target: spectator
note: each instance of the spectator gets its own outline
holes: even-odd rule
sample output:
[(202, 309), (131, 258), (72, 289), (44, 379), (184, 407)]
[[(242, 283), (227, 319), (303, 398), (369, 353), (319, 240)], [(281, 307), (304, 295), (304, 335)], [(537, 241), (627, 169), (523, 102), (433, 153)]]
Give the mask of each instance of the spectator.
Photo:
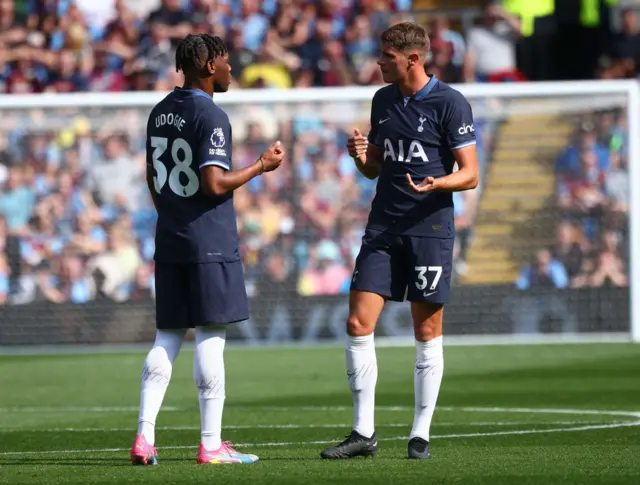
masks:
[(141, 20), (148, 18), (151, 13), (152, 12), (160, 8), (161, 4), (161, 0), (124, 0), (125, 5), (132, 13), (136, 18)]
[(86, 91), (88, 86), (88, 81), (85, 75), (81, 72), (77, 56), (73, 51), (65, 49), (58, 52), (58, 62), (56, 68), (52, 73), (49, 80), (49, 85), (45, 90), (51, 92), (66, 93), (80, 91)]
[(496, 0), (491, 0), (485, 5), (482, 24), (469, 30), (467, 41), (468, 47), (464, 71), (466, 82), (486, 82), (517, 81), (525, 79), (516, 67), (515, 42), (519, 37), (521, 28), (520, 20), (509, 13)]
[(167, 27), (162, 23), (158, 21), (149, 26), (150, 34), (142, 43), (142, 44), (132, 68), (134, 72), (145, 72), (149, 77), (147, 81), (150, 84), (154, 84), (158, 81), (166, 78), (168, 72), (174, 67), (175, 59), (175, 50), (169, 36)]
[(640, 28), (638, 25), (637, 13), (632, 8), (624, 8), (621, 13), (621, 31), (613, 37), (609, 50), (609, 55), (614, 62), (621, 62), (632, 61), (636, 73), (640, 68)]
[(522, 270), (516, 283), (516, 287), (521, 290), (527, 290), (541, 288), (565, 288), (568, 284), (568, 278), (567, 273), (562, 263), (552, 258), (551, 254), (547, 249), (542, 249), (537, 252), (534, 262)]
[(142, 174), (140, 169), (129, 152), (124, 137), (113, 135), (107, 138), (104, 143), (104, 160), (99, 162), (92, 166), (89, 172), (89, 187), (99, 201), (114, 210), (123, 209), (135, 210), (138, 206), (139, 192), (142, 188), (139, 183)]
[(12, 167), (9, 171), (8, 179), (5, 184), (4, 189), (0, 195), (0, 213), (6, 219), (8, 227), (10, 231), (17, 234), (24, 233), (34, 207), (35, 201), (35, 195), (32, 189), (24, 184), (23, 179), (23, 169), (16, 167)]
[(622, 158), (620, 152), (612, 152), (609, 159), (610, 160), (609, 169), (606, 173), (605, 182), (605, 194), (612, 204), (612, 211), (627, 216), (630, 200), (630, 183), (625, 161)]
[(259, 51), (261, 47), (268, 28), (268, 23), (267, 19), (260, 11), (260, 2), (257, 0), (241, 0), (241, 13), (240, 17), (237, 21), (241, 26), (243, 33), (244, 47), (253, 52)]
[(10, 281), (11, 277), (10, 268), (7, 262), (7, 258), (4, 254), (0, 254), (0, 305), (4, 305), (7, 303), (10, 292)]
[(467, 253), (472, 234), (472, 230), (475, 201), (475, 196), (470, 192), (454, 192), (453, 196), (454, 204), (455, 239), (454, 248), (454, 252), (455, 270), (457, 274), (464, 275), (468, 273), (467, 257)]
[(75, 4), (81, 13), (89, 28), (92, 38), (99, 39), (102, 35), (107, 24), (115, 17), (116, 11), (116, 0), (102, 0), (98, 1), (92, 0), (74, 0)]
[(604, 191), (605, 174), (598, 168), (595, 154), (592, 150), (584, 149), (581, 154), (581, 174), (577, 177), (566, 177), (559, 183), (558, 194), (559, 208), (566, 213), (577, 217), (583, 222), (588, 238), (593, 239), (598, 221), (603, 215), (608, 203)]
[(325, 239), (310, 249), (310, 255), (307, 268), (302, 273), (298, 285), (298, 293), (304, 296), (313, 295), (333, 295), (342, 293), (345, 286), (345, 282), (349, 280), (351, 274), (345, 265), (341, 257), (339, 247), (332, 241)]
[(123, 223), (118, 223), (111, 228), (108, 235), (108, 248), (106, 252), (98, 255), (91, 259), (87, 265), (87, 274), (93, 277), (97, 282), (97, 290), (108, 297), (117, 300), (122, 300), (126, 298), (126, 291), (133, 280), (141, 263), (141, 259), (137, 248), (134, 244), (129, 233)]
[(21, 242), (19, 237), (8, 232), (8, 228), (6, 220), (3, 216), (0, 216), (0, 256), (4, 256), (8, 266), (8, 272), (11, 276), (11, 287), (15, 286), (16, 282), (20, 276), (22, 267), (20, 256), (20, 246)]
[(157, 23), (165, 26), (165, 35), (170, 39), (174, 46), (191, 31), (190, 20), (187, 12), (182, 7), (181, 0), (162, 0), (161, 7), (150, 14), (148, 18), (148, 23), (152, 25)]
[(583, 263), (585, 256), (589, 249), (589, 244), (586, 238), (580, 229), (575, 225), (567, 221), (563, 221), (558, 225), (556, 233), (556, 242), (552, 250), (553, 258), (561, 263), (566, 270), (569, 279), (575, 278), (583, 269)]
[(602, 236), (602, 248), (598, 256), (595, 269), (590, 279), (590, 286), (595, 287), (600, 287), (606, 285), (618, 287), (623, 287), (628, 285), (628, 278), (625, 271), (623, 261), (619, 253), (618, 244), (619, 246), (619, 238), (614, 232), (608, 231)]
[(135, 277), (128, 290), (128, 299), (132, 301), (140, 301), (147, 300), (151, 298), (155, 298), (155, 280), (151, 266), (147, 264), (142, 264), (136, 269)]
[(69, 302), (78, 304), (87, 302), (93, 299), (95, 295), (95, 288), (91, 280), (85, 277), (82, 263), (79, 257), (70, 254), (62, 256), (58, 263), (58, 274), (51, 276), (41, 276), (39, 283), (46, 299), (54, 303), (60, 303)]
[(285, 297), (290, 297), (295, 290), (296, 266), (294, 258), (280, 249), (275, 249), (266, 251), (263, 258), (264, 264), (261, 270), (262, 277), (260, 281), (258, 293), (267, 306), (279, 304)]
[(95, 224), (88, 212), (80, 213), (76, 218), (76, 222), (74, 234), (70, 238), (67, 247), (73, 251), (84, 256), (90, 256), (102, 253), (107, 249), (107, 234), (101, 226)]
[[(369, 17), (365, 15), (358, 15), (354, 19), (347, 38), (346, 51), (350, 64), (357, 74), (365, 71), (366, 75), (360, 76), (360, 80), (359, 84), (367, 84), (367, 81), (376, 70), (376, 60), (380, 47), (375, 35), (373, 33), (373, 27)], [(342, 59), (343, 52), (339, 50), (334, 60)], [(344, 84), (349, 84), (347, 77)]]
[(593, 124), (589, 121), (585, 121), (581, 125), (578, 133), (577, 142), (566, 148), (557, 160), (555, 168), (556, 173), (576, 176), (580, 174), (581, 170), (581, 159), (584, 151), (592, 151), (596, 157), (597, 163), (597, 167), (601, 170), (607, 170), (609, 163), (609, 152), (606, 147), (598, 141), (598, 134)]
[(286, 66), (273, 56), (265, 49), (258, 49), (257, 62), (243, 68), (242, 72), (241, 85), (247, 88), (276, 88), (284, 89), (292, 87), (292, 81), (290, 73)]
[(234, 79), (234, 83), (237, 83), (237, 79), (243, 79), (244, 73), (244, 69), (254, 64), (257, 58), (257, 56), (250, 50), (245, 48), (242, 29), (237, 26), (231, 28), (229, 34), (229, 41), (227, 46), (229, 50), (229, 63), (231, 67), (231, 72)]
[(437, 77), (442, 80), (449, 83), (455, 83), (463, 81), (463, 69), (466, 56), (466, 48), (464, 40), (461, 34), (450, 29), (447, 17), (443, 15), (436, 15), (429, 21), (429, 33), (431, 44), (431, 59), (428, 63), (428, 70), (438, 69)]

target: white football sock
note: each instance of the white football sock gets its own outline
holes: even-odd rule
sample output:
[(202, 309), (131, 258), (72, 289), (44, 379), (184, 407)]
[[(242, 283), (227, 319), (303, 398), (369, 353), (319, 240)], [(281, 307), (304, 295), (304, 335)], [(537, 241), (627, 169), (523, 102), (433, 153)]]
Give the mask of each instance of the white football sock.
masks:
[(201, 422), (201, 441), (205, 449), (212, 451), (221, 448), (221, 437), (222, 417), (225, 398), (225, 372), (223, 355), (225, 346), (226, 328), (218, 326), (216, 327), (197, 327), (195, 332), (196, 338), (196, 347), (194, 359), (194, 379), (199, 392), (199, 398)]
[(374, 424), (375, 392), (378, 373), (376, 354), (373, 334), (367, 336), (357, 337), (348, 336), (346, 348), (346, 363), (349, 386), (352, 392), (354, 409), (354, 430), (364, 437), (371, 437), (375, 430)]
[(145, 359), (141, 380), (141, 392), (137, 434), (142, 434), (149, 444), (155, 444), (155, 423), (171, 378), (173, 364), (180, 350), (186, 330), (157, 330), (156, 339), (152, 348)]
[(419, 437), (429, 442), (430, 426), (434, 413), (442, 379), (444, 366), (443, 349), (443, 339), (442, 335), (427, 342), (416, 341), (416, 363), (414, 376), (415, 410), (413, 427), (410, 434), (410, 438)]

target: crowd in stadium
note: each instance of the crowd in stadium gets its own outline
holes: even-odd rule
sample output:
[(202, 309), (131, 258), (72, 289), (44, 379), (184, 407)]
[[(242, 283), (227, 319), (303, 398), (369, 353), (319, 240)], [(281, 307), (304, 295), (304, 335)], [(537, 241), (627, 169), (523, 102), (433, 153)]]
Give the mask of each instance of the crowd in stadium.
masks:
[(575, 288), (609, 286), (621, 287), (629, 285), (629, 256), (628, 211), (630, 199), (630, 191), (627, 163), (628, 140), (626, 126), (626, 116), (623, 110), (611, 110), (598, 113), (589, 118), (582, 118), (578, 125), (573, 143), (562, 152), (555, 162), (557, 185), (556, 201), (559, 219), (556, 229), (556, 241), (552, 247), (539, 250), (531, 264), (522, 270), (517, 286), (522, 289), (539, 287), (556, 288)]
[(237, 86), (287, 88), (293, 86), (368, 84), (381, 81), (376, 64), (378, 34), (410, 8), (411, 0), (367, 0), (355, 2), (339, 0), (308, 1), (248, 0), (61, 0), (57, 1), (23, 0), (1, 0), (0, 17), (2, 24), (0, 43), (5, 69), (0, 75), (2, 82), (0, 92), (12, 93), (145, 90), (166, 90), (180, 81), (175, 71), (174, 51), (178, 41), (189, 33), (207, 32), (223, 37), (230, 50), (230, 61)]
[[(0, 0), (0, 54), (5, 69), (0, 73), (0, 93), (150, 90), (167, 90), (181, 82), (174, 65), (175, 42), (189, 32), (211, 31), (227, 40), (236, 88), (361, 85), (381, 83), (376, 64), (378, 34), (391, 23), (401, 19), (412, 3), (405, 0), (238, 1), (222, 0), (58, 0)], [(5, 112), (0, 123), (0, 277), (0, 303), (20, 304), (43, 300), (82, 303), (103, 296), (120, 301), (152, 297), (155, 213), (144, 181), (144, 130), (147, 109), (133, 108), (89, 114), (80, 110), (40, 110)], [(312, 105), (277, 124), (229, 114), (234, 124), (234, 167), (241, 167), (255, 160), (271, 140), (282, 139), (290, 155), (281, 169), (254, 180), (235, 195), (249, 295), (277, 295), (290, 292), (306, 295), (345, 294), (376, 183), (359, 176), (344, 147), (352, 124), (333, 122)], [(626, 284), (626, 207), (628, 196), (623, 116), (606, 112), (582, 126), (578, 140), (558, 161), (558, 206), (566, 217), (558, 226), (558, 246), (538, 253), (536, 263), (525, 269), (517, 286), (527, 289), (549, 276), (555, 286), (591, 286), (604, 283)], [(461, 34), (449, 28), (446, 17), (435, 16), (428, 22), (433, 51), (426, 68), (447, 82), (485, 82), (518, 81), (523, 77), (516, 67), (515, 44), (520, 22), (497, 4), (490, 4), (475, 28)], [(464, 258), (477, 205), (478, 191), (455, 194), (458, 273), (465, 272)], [(491, 126), (478, 117), (475, 125), (482, 168), (491, 146)], [(639, 38), (632, 16), (625, 23), (629, 35), (617, 39), (619, 56), (636, 55), (631, 40)], [(361, 124), (367, 129), (367, 106), (361, 105)], [(602, 77), (617, 76), (603, 70)]]

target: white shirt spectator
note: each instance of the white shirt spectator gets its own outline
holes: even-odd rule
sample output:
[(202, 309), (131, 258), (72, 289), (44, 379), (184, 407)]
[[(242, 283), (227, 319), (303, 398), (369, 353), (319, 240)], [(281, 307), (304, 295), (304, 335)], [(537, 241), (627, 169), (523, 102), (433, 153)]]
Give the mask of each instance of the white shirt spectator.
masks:
[(93, 29), (100, 30), (104, 29), (109, 22), (115, 18), (116, 12), (115, 5), (117, 0), (75, 0), (76, 5), (82, 13), (88, 25)]
[(488, 75), (500, 72), (511, 71), (516, 68), (516, 61), (514, 37), (513, 29), (509, 26), (507, 22), (497, 22), (492, 29), (482, 26), (472, 28), (469, 32), (468, 37), (468, 48), (469, 54), (475, 59), (475, 72), (479, 75)]
[(134, 13), (137, 18), (142, 19), (146, 19), (151, 12), (158, 10), (161, 6), (161, 0), (124, 0), (125, 5)]

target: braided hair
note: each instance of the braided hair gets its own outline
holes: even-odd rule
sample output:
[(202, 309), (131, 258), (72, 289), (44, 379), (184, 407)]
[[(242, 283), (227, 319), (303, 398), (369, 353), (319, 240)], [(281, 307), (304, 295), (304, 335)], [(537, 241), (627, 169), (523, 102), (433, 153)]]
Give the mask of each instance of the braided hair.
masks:
[(217, 57), (227, 54), (227, 49), (223, 41), (220, 37), (207, 34), (199, 34), (197, 35), (189, 34), (178, 44), (176, 52), (176, 72), (182, 71), (185, 75), (188, 72), (198, 71), (204, 68), (208, 62), (212, 61)]

